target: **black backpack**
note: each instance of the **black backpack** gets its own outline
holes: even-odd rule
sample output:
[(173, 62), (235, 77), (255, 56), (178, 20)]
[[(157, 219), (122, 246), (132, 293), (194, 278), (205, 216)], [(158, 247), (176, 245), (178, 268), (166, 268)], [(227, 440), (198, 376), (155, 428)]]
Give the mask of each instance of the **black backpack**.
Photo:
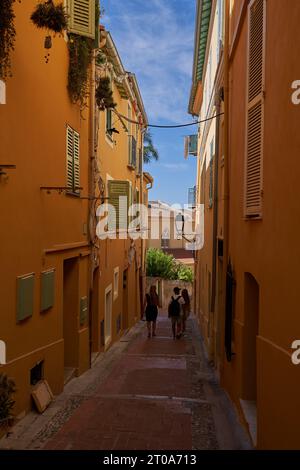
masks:
[(180, 296), (175, 299), (172, 295), (171, 300), (170, 304), (169, 302), (168, 311), (168, 316), (171, 317), (179, 317), (180, 315), (180, 305), (178, 301), (181, 297), (182, 296)]

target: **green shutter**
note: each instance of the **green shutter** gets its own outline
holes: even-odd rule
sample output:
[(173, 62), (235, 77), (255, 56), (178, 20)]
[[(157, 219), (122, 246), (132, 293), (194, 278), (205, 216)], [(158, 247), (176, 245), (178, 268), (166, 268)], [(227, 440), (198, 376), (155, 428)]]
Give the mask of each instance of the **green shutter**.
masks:
[(188, 152), (190, 156), (191, 155), (197, 156), (198, 139), (198, 135), (196, 134), (194, 135), (190, 135), (189, 138), (189, 148)]
[(88, 315), (88, 300), (87, 296), (80, 298), (80, 325), (84, 325), (86, 322)]
[(75, 131), (73, 131), (74, 152), (74, 192), (79, 193), (80, 191), (80, 143), (80, 139), (79, 134)]
[(29, 275), (22, 277), (17, 278), (17, 323), (33, 315), (34, 305), (34, 274), (29, 274)]
[(213, 204), (213, 156), (210, 161), (209, 170), (210, 174), (209, 172), (209, 208), (212, 208)]
[[(108, 222), (109, 230), (120, 229), (127, 229), (128, 223), (128, 204), (130, 204), (130, 185), (128, 181), (112, 180), (108, 180), (108, 192), (109, 198), (108, 202), (115, 208), (116, 216), (116, 227), (114, 227), (112, 218), (108, 217)], [(126, 207), (120, 204), (120, 197), (126, 197)]]
[(72, 33), (81, 35), (89, 37), (95, 39), (95, 20), (96, 6), (95, 1), (99, 0), (68, 0), (69, 27), (69, 31)]
[(66, 136), (66, 140), (67, 168), (67, 187), (71, 190), (73, 190), (74, 183), (74, 179), (73, 174), (74, 176), (73, 161), (73, 129), (71, 129), (68, 125), (67, 128)]
[(79, 133), (78, 133), (69, 126), (67, 126), (66, 141), (67, 167), (67, 188), (69, 188), (71, 192), (79, 194), (80, 190), (80, 137)]
[(42, 272), (41, 275), (41, 304), (40, 308), (41, 312), (43, 312), (51, 308), (54, 304), (55, 282), (55, 272), (56, 271), (52, 270), (50, 271)]

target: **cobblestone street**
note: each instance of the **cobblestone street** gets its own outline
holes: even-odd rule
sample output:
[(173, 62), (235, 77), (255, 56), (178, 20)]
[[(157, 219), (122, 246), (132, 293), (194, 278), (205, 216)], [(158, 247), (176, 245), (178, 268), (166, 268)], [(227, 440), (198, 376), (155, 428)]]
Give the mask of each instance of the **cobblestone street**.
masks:
[(106, 353), (98, 357), (91, 370), (82, 376), (68, 383), (63, 394), (57, 397), (42, 416), (32, 412), (16, 425), (9, 436), (2, 439), (0, 446), (7, 449), (116, 450), (221, 449), (245, 449), (250, 447), (247, 437), (238, 423), (235, 413), (228, 399), (218, 386), (203, 354), (201, 342), (195, 320), (189, 319), (186, 337), (174, 341), (171, 337), (171, 330), (168, 318), (161, 315), (159, 319), (156, 338), (148, 339), (145, 322), (141, 322)]

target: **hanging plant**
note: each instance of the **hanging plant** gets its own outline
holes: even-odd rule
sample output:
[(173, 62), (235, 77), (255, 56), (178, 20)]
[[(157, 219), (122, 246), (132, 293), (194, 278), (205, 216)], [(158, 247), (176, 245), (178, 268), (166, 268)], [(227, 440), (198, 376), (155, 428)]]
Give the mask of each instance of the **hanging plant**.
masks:
[(15, 2), (15, 0), (1, 0), (0, 5), (0, 78), (4, 80), (12, 76), (11, 71), (11, 63), (10, 54), (14, 47), (16, 32), (14, 24), (15, 15), (13, 9), (13, 5)]
[(99, 81), (98, 85), (96, 89), (96, 103), (100, 110), (104, 110), (108, 108), (115, 108), (116, 104), (113, 100), (113, 94), (109, 77), (102, 77)]
[(82, 108), (85, 104), (88, 93), (88, 79), (89, 67), (92, 61), (92, 56), (94, 45), (94, 40), (86, 37), (73, 34), (70, 34), (68, 43), (69, 53), (69, 62), (68, 85), (68, 90), (70, 98), (73, 103), (79, 103)]
[(7, 425), (12, 418), (12, 410), (15, 403), (12, 396), (16, 391), (15, 382), (4, 374), (0, 374), (0, 423)]
[(38, 4), (35, 9), (31, 16), (32, 22), (39, 28), (44, 28), (54, 32), (55, 33), (63, 33), (63, 31), (67, 29), (68, 22), (68, 18), (64, 7), (62, 2), (56, 5), (53, 2), (53, 0), (49, 0)]

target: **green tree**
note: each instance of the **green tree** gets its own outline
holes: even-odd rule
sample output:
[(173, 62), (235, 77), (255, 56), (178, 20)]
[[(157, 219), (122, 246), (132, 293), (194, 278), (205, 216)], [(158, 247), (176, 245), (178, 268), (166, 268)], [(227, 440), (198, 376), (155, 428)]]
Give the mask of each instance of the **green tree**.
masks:
[(173, 256), (165, 254), (162, 250), (151, 248), (147, 251), (147, 257), (146, 261), (147, 265), (147, 276), (154, 277), (160, 277), (166, 279), (171, 279), (174, 274), (175, 260)]
[(157, 161), (159, 159), (159, 155), (157, 150), (154, 146), (151, 133), (148, 131), (146, 131), (144, 137), (144, 163), (147, 164), (151, 162), (153, 160)]
[(146, 262), (147, 266), (147, 276), (152, 277), (160, 277), (164, 279), (175, 280), (180, 280), (186, 282), (193, 282), (193, 270), (189, 267), (181, 263), (177, 263), (174, 257), (165, 253), (161, 250), (153, 248), (150, 248), (147, 252)]

